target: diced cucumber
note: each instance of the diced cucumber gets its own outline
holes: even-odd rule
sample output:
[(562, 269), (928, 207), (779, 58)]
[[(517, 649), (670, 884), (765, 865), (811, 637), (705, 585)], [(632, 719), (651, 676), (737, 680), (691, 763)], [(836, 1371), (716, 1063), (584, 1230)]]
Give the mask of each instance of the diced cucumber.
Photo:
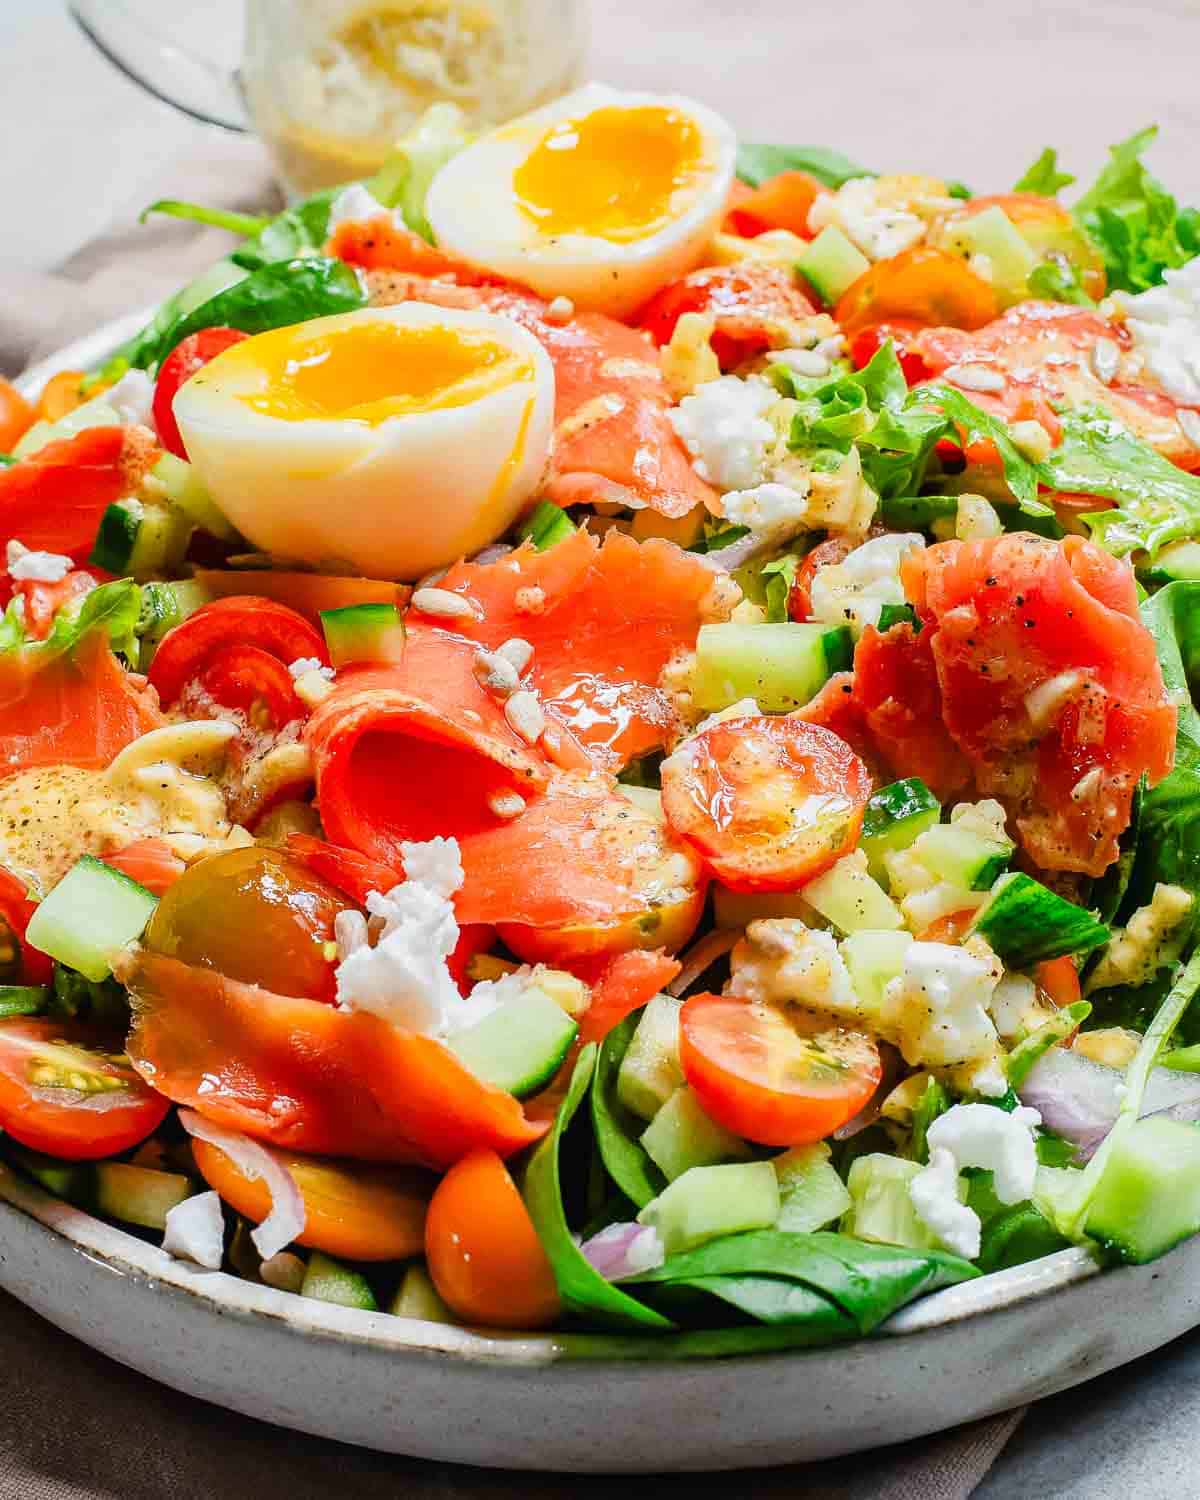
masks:
[(346, 606), (320, 612), (320, 619), (332, 665), (336, 668), (352, 663), (401, 661), (405, 647), (406, 631), (402, 616), (394, 604), (377, 602)]
[(1137, 1120), (1114, 1141), (1086, 1221), (1086, 1232), (1127, 1261), (1139, 1263), (1154, 1259), (1200, 1229), (1200, 1128), (1156, 1115)]
[(969, 217), (953, 220), (945, 230), (952, 245), (964, 254), (985, 256), (991, 267), (991, 281), (1014, 295), (1026, 287), (1028, 277), (1037, 264), (1037, 256), (1003, 209), (994, 205)]
[(206, 588), (195, 580), (182, 580), (171, 582), (148, 582), (143, 586), (139, 618), (136, 630), (140, 641), (139, 670), (147, 670), (158, 644), (167, 632), (202, 606), (211, 601), (212, 596)]
[(823, 921), (800, 892), (750, 893), (734, 891), (715, 883), (712, 887), (713, 908), (716, 925), (721, 928), (741, 928), (756, 920), (774, 918), (798, 918), (810, 926), (820, 927)]
[(887, 876), (883, 860), (884, 854), (908, 848), (919, 836), (939, 823), (941, 810), (939, 801), (920, 778), (909, 778), (884, 786), (870, 798), (865, 809), (859, 846), (866, 855), (871, 875), (886, 884)]
[(51, 992), (49, 986), (0, 985), (0, 1018), (35, 1015), (41, 1011), (49, 999)]
[(996, 882), (990, 899), (975, 918), (974, 929), (984, 936), (1000, 958), (1011, 968), (1022, 968), (1036, 962), (1061, 956), (1086, 952), (1107, 942), (1110, 937), (1110, 929), (1089, 912), (1062, 897), (1026, 874), (1019, 872), (1003, 876)]
[(900, 910), (869, 873), (866, 855), (859, 849), (837, 861), (829, 870), (803, 886), (801, 893), (814, 909), (843, 933), (847, 934), (861, 930), (897, 930), (904, 926)]
[[(923, 1169), (920, 1163), (881, 1153), (858, 1156), (851, 1165), (847, 1180), (852, 1206), (842, 1221), (841, 1231), (864, 1240), (922, 1250), (937, 1248), (937, 1238), (919, 1218), (912, 1203), (909, 1190), (913, 1178)], [(959, 1178), (959, 1201), (966, 1201), (966, 1183)]]
[(95, 1168), (95, 1208), (104, 1215), (149, 1229), (164, 1229), (168, 1212), (193, 1194), (194, 1186), (187, 1176), (116, 1162), (103, 1162)]
[(1140, 575), (1147, 584), (1163, 584), (1175, 581), (1200, 581), (1200, 541), (1182, 541), (1164, 548), (1158, 555), (1154, 563)]
[(913, 939), (909, 933), (895, 930), (877, 931), (860, 930), (847, 936), (840, 944), (840, 951), (856, 995), (866, 1016), (877, 1015), (882, 1011), (884, 990), (887, 984), (902, 973), (905, 957)]
[(988, 890), (1006, 869), (1014, 848), (1012, 842), (986, 838), (956, 824), (938, 824), (924, 833), (915, 852), (923, 864), (940, 878), (973, 891)]
[(652, 997), (645, 1008), (618, 1070), (617, 1097), (623, 1105), (643, 1120), (651, 1121), (661, 1108), (685, 1083), (679, 1059), (679, 1017), (682, 1001), (661, 992)]
[(577, 1034), (578, 1025), (555, 1000), (533, 984), (515, 998), (506, 1002), (474, 1025), (451, 1035), (445, 1044), (471, 1072), (483, 1080), (522, 1099), (547, 1085), (562, 1064)]
[(517, 528), (518, 538), (531, 540), (538, 551), (546, 550), (561, 541), (568, 539), (576, 529), (566, 512), (560, 507), (548, 501), (540, 501)]
[(39, 421), (27, 430), (13, 448), (13, 456), (18, 459), (28, 458), (50, 443), (67, 439), (88, 428), (102, 426), (121, 426), (121, 418), (115, 410), (105, 402), (102, 395), (79, 406), (55, 422)]
[(176, 570), (181, 563), (193, 528), (189, 517), (169, 506), (145, 503), (136, 499), (124, 499), (108, 506), (101, 519), (94, 544), (88, 560), (92, 565), (116, 574), (142, 580)]
[(696, 1166), (709, 1166), (731, 1160), (743, 1160), (752, 1154), (745, 1142), (724, 1129), (707, 1115), (690, 1089), (685, 1086), (678, 1089), (662, 1106), (641, 1138), (641, 1144), (670, 1182)]
[(364, 1275), (315, 1250), (309, 1260), (300, 1290), (301, 1295), (341, 1306), (367, 1311), (378, 1311), (378, 1303)]
[(431, 1322), (450, 1324), (456, 1320), (437, 1291), (424, 1265), (415, 1263), (405, 1269), (400, 1285), (387, 1310), (394, 1316), (419, 1319)]
[(162, 485), (166, 500), (192, 521), (194, 525), (222, 541), (237, 542), (240, 535), (216, 505), (192, 464), (172, 453), (164, 452), (150, 472), (152, 478)]
[(830, 1159), (832, 1151), (824, 1141), (808, 1145), (793, 1147), (770, 1162), (777, 1176), (780, 1198), (780, 1208), (775, 1227), (781, 1230), (802, 1233), (815, 1232), (840, 1219), (853, 1206), (850, 1194)]
[(656, 1228), (668, 1256), (689, 1250), (718, 1237), (773, 1226), (780, 1208), (779, 1183), (770, 1161), (740, 1164), (694, 1167), (680, 1176), (638, 1214), (638, 1222)]
[(91, 856), (85, 854), (37, 906), (27, 928), (28, 943), (96, 983), (111, 974), (111, 959), (122, 947), (139, 938), (157, 904), (157, 898), (136, 881)]
[(696, 705), (708, 712), (723, 709), (747, 697), (755, 699), (764, 711), (788, 711), (807, 704), (833, 673), (851, 667), (853, 640), (848, 627), (806, 623), (737, 624), (732, 622), (702, 626), (698, 634), (692, 688)]
[(66, 1201), (82, 1206), (90, 1206), (94, 1195), (96, 1167), (90, 1162), (67, 1162), (25, 1148), (8, 1145), (6, 1150), (18, 1167), (48, 1192)]
[(797, 260), (796, 267), (814, 287), (826, 305), (834, 305), (853, 282), (870, 269), (870, 262), (837, 225), (827, 225), (809, 244)]

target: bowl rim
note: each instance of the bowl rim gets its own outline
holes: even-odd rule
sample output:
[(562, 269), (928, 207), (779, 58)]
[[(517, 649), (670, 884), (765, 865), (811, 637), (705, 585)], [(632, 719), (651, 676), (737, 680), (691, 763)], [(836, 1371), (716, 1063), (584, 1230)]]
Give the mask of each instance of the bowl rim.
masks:
[[(670, 1335), (563, 1333), (497, 1333), (335, 1306), (195, 1266), (44, 1191), (0, 1160), (0, 1208), (21, 1213), (113, 1272), (191, 1296), (219, 1314), (281, 1321), (300, 1334), (338, 1337), (381, 1349), (442, 1354), (457, 1360), (530, 1368), (564, 1360), (679, 1363)], [(1013, 1268), (990, 1273), (922, 1297), (893, 1315), (871, 1335), (894, 1338), (949, 1329), (959, 1323), (1051, 1294), (1096, 1275), (1103, 1269), (1096, 1255), (1084, 1247), (1070, 1247)], [(47, 380), (64, 369), (97, 367), (146, 324), (154, 309), (138, 310), (105, 323), (27, 368), (14, 382), (26, 398), (36, 397)], [(798, 1345), (754, 1353), (691, 1357), (758, 1360), (779, 1355), (818, 1357), (851, 1347), (845, 1343), (806, 1347)]]

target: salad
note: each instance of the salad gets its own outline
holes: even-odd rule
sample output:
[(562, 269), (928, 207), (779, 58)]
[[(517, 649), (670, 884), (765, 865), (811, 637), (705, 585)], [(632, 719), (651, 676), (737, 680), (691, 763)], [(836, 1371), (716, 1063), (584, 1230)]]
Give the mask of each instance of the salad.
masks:
[(202, 1266), (351, 1307), (488, 1328), (636, 1331), (664, 1349), (714, 1354), (857, 1338), (925, 1292), (1079, 1244), (1110, 1262), (1148, 1262), (1200, 1228), (1200, 948), (1200, 721), (1190, 691), (1200, 652), (1200, 212), (1180, 206), (1143, 163), (1153, 129), (1126, 141), (1081, 195), (1047, 149), (1007, 193), (865, 168), (826, 148), (747, 145), (702, 104), (591, 85), (493, 133), (472, 138), (451, 106), (433, 109), (376, 175), (261, 220), (173, 200), (154, 210), (228, 227), (237, 242), (100, 370), (57, 373), (33, 405), (6, 385), (0, 427), (0, 1155), (10, 1169)]

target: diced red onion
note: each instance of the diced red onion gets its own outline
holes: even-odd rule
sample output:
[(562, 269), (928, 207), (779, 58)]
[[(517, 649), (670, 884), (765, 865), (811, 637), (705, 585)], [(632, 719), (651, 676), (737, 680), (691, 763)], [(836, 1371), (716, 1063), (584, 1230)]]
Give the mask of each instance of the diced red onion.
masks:
[(270, 1213), (252, 1233), (251, 1238), (261, 1257), (267, 1261), (298, 1238), (305, 1228), (306, 1212), (303, 1199), (293, 1177), (274, 1153), (245, 1135), (216, 1125), (191, 1109), (179, 1109), (180, 1121), (189, 1134), (223, 1151), (243, 1175), (252, 1180), (263, 1180), (273, 1203)]
[(903, 1059), (897, 1049), (883, 1042), (879, 1047), (881, 1059), (881, 1078), (876, 1090), (858, 1113), (832, 1133), (832, 1140), (841, 1141), (851, 1138), (875, 1123), (880, 1116), (883, 1104), (899, 1081), (904, 1069)]
[[(1022, 1102), (1040, 1111), (1044, 1127), (1077, 1145), (1079, 1160), (1088, 1160), (1115, 1123), (1120, 1109), (1124, 1070), (1099, 1063), (1072, 1050), (1055, 1046), (1038, 1061), (1019, 1091)], [(1167, 1113), (1179, 1120), (1200, 1120), (1200, 1076), (1159, 1067), (1151, 1072), (1142, 1104), (1141, 1115)]]
[(206, 1269), (219, 1271), (223, 1257), (224, 1223), (219, 1196), (214, 1190), (189, 1197), (167, 1212), (162, 1249), (172, 1256), (192, 1261)]
[(655, 1269), (665, 1262), (665, 1249), (655, 1228), (633, 1222), (610, 1225), (582, 1244), (581, 1251), (595, 1270), (609, 1281), (617, 1281)]
[(742, 929), (714, 929), (696, 942), (681, 958), (682, 967), (678, 976), (666, 987), (669, 994), (676, 997), (683, 995), (707, 970), (714, 962), (732, 949), (742, 936)]

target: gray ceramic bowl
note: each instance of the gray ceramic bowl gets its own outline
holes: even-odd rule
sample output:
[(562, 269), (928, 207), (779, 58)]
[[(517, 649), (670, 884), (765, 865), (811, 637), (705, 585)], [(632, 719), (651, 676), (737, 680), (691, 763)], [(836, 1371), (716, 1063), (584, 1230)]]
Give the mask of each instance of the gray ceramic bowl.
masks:
[[(575, 1335), (500, 1336), (336, 1307), (192, 1267), (44, 1193), (0, 1165), (0, 1285), (60, 1327), (105, 1353), (177, 1389), (277, 1424), (373, 1448), (484, 1466), (587, 1472), (659, 1472), (773, 1465), (838, 1455), (933, 1432), (1060, 1390), (1147, 1353), (1200, 1322), (1200, 1236), (1148, 1266), (1103, 1274), (1086, 1250), (1072, 1249), (935, 1294), (895, 1315), (872, 1339), (838, 1347), (719, 1359), (682, 1358), (668, 1339)], [(136, 316), (104, 328), (27, 373), (20, 386), (32, 395), (56, 369), (97, 365), (145, 320)]]

